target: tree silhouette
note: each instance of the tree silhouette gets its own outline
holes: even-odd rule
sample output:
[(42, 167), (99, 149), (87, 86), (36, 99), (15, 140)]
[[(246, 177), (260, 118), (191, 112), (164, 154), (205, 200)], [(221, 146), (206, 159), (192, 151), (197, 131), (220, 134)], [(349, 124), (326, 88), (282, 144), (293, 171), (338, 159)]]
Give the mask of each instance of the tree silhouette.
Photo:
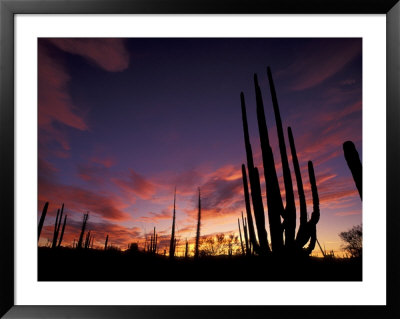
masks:
[(362, 226), (360, 225), (355, 225), (357, 226), (353, 226), (350, 230), (343, 232), (340, 233), (339, 236), (346, 244), (343, 246), (344, 250), (348, 252), (349, 253), (351, 257), (358, 258), (362, 256)]

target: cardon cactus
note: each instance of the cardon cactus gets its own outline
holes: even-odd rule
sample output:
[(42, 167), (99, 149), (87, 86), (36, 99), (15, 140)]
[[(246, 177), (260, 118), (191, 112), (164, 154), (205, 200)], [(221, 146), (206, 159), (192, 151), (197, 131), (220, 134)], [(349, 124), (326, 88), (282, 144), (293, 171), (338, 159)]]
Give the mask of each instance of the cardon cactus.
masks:
[[(266, 229), (265, 228), (265, 221), (264, 208), (262, 200), (261, 189), (259, 175), (257, 167), (254, 166), (254, 162), (253, 158), (252, 149), (249, 136), (247, 120), (245, 101), (243, 92), (241, 95), (242, 117), (246, 152), (248, 168), (248, 172), (250, 183), (251, 197), (253, 205), (254, 216), (255, 218), (259, 242), (257, 243), (253, 237), (253, 244), (254, 250), (260, 254), (264, 254), (270, 250), (269, 248)], [(245, 179), (245, 174), (242, 178)]]
[(108, 234), (107, 234), (104, 247), (105, 252), (107, 249), (108, 241), (109, 237)]
[(63, 225), (61, 234), (59, 239), (58, 246), (59, 247), (60, 247), (62, 242), (65, 229), (67, 219), (67, 215), (65, 215)]
[(242, 219), (243, 229), (245, 241), (246, 253), (246, 255), (250, 255), (250, 249), (248, 237), (248, 231), (247, 222), (246, 218), (243, 217), (243, 210), (241, 213)]
[[(240, 96), (241, 101), (243, 126), (247, 163), (247, 169), (250, 182), (251, 196), (259, 242), (256, 241), (252, 221), (250, 199), (248, 188), (246, 166), (242, 164), (242, 170), (245, 204), (248, 222), (250, 242), (253, 246), (254, 252), (260, 255), (270, 252), (277, 253), (284, 252), (288, 253), (304, 252), (309, 255), (314, 248), (316, 241), (316, 225), (320, 219), (319, 200), (313, 165), (311, 161), (307, 162), (313, 199), (313, 212), (309, 221), (307, 218), (307, 211), (301, 173), (291, 128), (288, 128), (288, 133), (300, 204), (300, 223), (297, 235), (295, 234), (296, 224), (296, 209), (292, 178), (286, 146), (276, 91), (270, 68), (268, 67), (267, 72), (276, 125), (283, 176), (285, 195), (285, 206), (283, 201), (277, 175), (273, 152), (269, 140), (268, 130), (266, 122), (262, 95), (256, 74), (254, 78), (257, 112), (258, 129), (261, 148), (265, 182), (271, 245), (267, 241), (267, 232), (265, 228), (265, 220), (262, 199), (259, 184), (258, 171), (254, 164), (249, 135), (245, 103), (243, 92)], [(310, 241), (309, 247), (303, 247)]]
[(84, 214), (83, 218), (82, 227), (79, 239), (77, 245), (77, 249), (81, 249), (83, 245), (83, 239), (85, 231), (86, 225), (89, 216), (88, 212), (87, 214)]
[(343, 145), (344, 155), (353, 177), (355, 183), (359, 193), (361, 200), (362, 198), (362, 166), (359, 155), (357, 151), (353, 142), (351, 141), (346, 141)]
[(46, 202), (43, 208), (41, 216), (38, 227), (38, 240), (39, 242), (41, 232), (47, 212), (49, 204), (49, 202)]
[[(64, 208), (64, 204), (62, 204), (61, 211), (58, 208), (55, 223), (54, 232), (53, 237), (52, 248), (56, 248), (57, 246), (57, 242), (59, 234), (63, 213)], [(66, 222), (65, 218), (64, 220), (64, 224)], [(66, 226), (63, 226), (63, 230), (64, 228)]]

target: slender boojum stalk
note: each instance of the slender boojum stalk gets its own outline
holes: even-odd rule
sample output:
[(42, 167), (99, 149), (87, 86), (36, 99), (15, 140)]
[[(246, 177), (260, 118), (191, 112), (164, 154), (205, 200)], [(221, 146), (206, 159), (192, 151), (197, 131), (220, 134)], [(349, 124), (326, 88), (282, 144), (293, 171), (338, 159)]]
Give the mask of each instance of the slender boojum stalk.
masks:
[(49, 202), (46, 202), (43, 208), (41, 216), (38, 227), (38, 241), (39, 241), (41, 233), (45, 218), (46, 218), (47, 210), (48, 210)]
[(195, 256), (193, 257), (198, 258), (199, 256), (199, 242), (200, 236), (201, 218), (201, 195), (200, 188), (198, 188), (199, 195), (198, 196), (198, 218), (197, 229), (195, 247)]
[(67, 215), (65, 215), (62, 229), (60, 237), (58, 244), (58, 247), (60, 247), (62, 242), (65, 229), (67, 219)]
[(176, 186), (175, 188), (174, 197), (173, 214), (173, 218), (171, 234), (170, 244), (169, 257), (172, 258), (174, 257), (175, 251), (175, 227), (176, 201)]

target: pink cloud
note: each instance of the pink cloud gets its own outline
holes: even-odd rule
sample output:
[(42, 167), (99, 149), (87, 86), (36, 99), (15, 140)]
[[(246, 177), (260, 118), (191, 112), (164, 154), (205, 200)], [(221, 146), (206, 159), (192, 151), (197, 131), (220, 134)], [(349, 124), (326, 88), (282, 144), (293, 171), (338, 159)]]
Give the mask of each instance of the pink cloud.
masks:
[(56, 203), (61, 206), (61, 203), (65, 203), (66, 207), (72, 210), (80, 212), (84, 212), (88, 211), (109, 220), (117, 220), (121, 221), (131, 219), (130, 215), (122, 211), (127, 206), (117, 196), (93, 191), (79, 187), (61, 184), (54, 181), (48, 176), (39, 176), (39, 183), (38, 187), (39, 191), (38, 206), (39, 204), (38, 210), (41, 211), (44, 202), (48, 201), (52, 203)]
[(84, 38), (58, 38), (54, 39), (49, 39), (49, 41), (63, 51), (73, 54), (81, 55), (103, 69), (110, 72), (116, 72), (125, 70), (129, 65), (129, 52), (126, 50), (123, 39), (113, 38), (96, 38), (92, 39)]
[[(39, 127), (49, 130), (51, 126), (55, 121), (79, 130), (86, 130), (89, 128), (82, 117), (76, 113), (76, 109), (72, 102), (68, 92), (68, 83), (70, 78), (63, 65), (54, 61), (45, 46), (39, 44), (38, 59), (38, 93), (39, 119)], [(53, 127), (50, 133), (55, 134)]]
[(347, 211), (343, 212), (335, 213), (336, 216), (344, 216), (359, 215), (361, 214), (361, 211), (359, 210), (356, 210), (352, 211)]
[[(39, 40), (38, 49), (38, 115), (39, 137), (39, 152), (40, 156), (45, 157), (52, 155), (58, 157), (65, 158), (69, 156), (70, 145), (64, 127), (56, 124), (61, 124), (82, 131), (88, 130), (88, 126), (82, 115), (78, 113), (77, 109), (73, 103), (68, 91), (68, 83), (70, 78), (63, 65), (55, 61), (52, 57), (47, 47)], [(57, 147), (53, 146), (55, 142)]]
[[(40, 39), (38, 42), (38, 109), (39, 107), (38, 117), (40, 152), (53, 155), (59, 157), (67, 157), (70, 146), (67, 136), (64, 129), (56, 124), (61, 124), (78, 130), (85, 131), (89, 129), (84, 117), (73, 102), (70, 95), (68, 86), (70, 80), (70, 76), (64, 65), (62, 60), (55, 60), (52, 56), (51, 48), (46, 45), (49, 42), (66, 52), (80, 55), (91, 61), (105, 70), (110, 72), (121, 71), (127, 68), (129, 64), (129, 54), (125, 47), (122, 39), (100, 39)], [(55, 141), (62, 149), (58, 149), (53, 146), (51, 152), (48, 146)], [(110, 166), (113, 164), (110, 161), (102, 163), (106, 166)]]
[(130, 194), (136, 195), (143, 199), (151, 199), (152, 195), (154, 195), (155, 191), (155, 185), (136, 172), (132, 169), (130, 169), (128, 174), (127, 179), (115, 178), (112, 179), (113, 182), (124, 191)]
[(152, 212), (147, 213), (146, 216), (143, 216), (139, 218), (140, 221), (144, 221), (147, 222), (151, 221), (152, 222), (157, 223), (161, 220), (171, 220), (172, 222), (172, 208), (170, 211), (166, 210), (164, 210), (160, 213), (156, 213)]
[[(318, 116), (318, 121), (328, 122), (332, 123), (333, 122), (339, 122), (339, 120), (343, 119), (352, 114), (357, 112), (361, 112), (362, 110), (362, 101), (360, 100), (352, 104), (348, 105), (341, 110), (339, 111), (326, 112), (326, 111)], [(323, 133), (327, 133), (326, 129)]]

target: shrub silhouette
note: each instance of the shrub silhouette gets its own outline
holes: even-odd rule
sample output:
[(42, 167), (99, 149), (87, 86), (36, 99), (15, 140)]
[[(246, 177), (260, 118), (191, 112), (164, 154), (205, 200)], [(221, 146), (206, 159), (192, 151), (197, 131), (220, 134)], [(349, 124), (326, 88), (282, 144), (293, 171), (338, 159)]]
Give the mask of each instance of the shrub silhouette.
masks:
[(350, 230), (343, 232), (340, 233), (339, 236), (345, 243), (343, 247), (345, 251), (349, 253), (351, 257), (356, 258), (358, 258), (362, 256), (362, 226), (360, 225), (355, 225), (357, 226), (353, 226)]

